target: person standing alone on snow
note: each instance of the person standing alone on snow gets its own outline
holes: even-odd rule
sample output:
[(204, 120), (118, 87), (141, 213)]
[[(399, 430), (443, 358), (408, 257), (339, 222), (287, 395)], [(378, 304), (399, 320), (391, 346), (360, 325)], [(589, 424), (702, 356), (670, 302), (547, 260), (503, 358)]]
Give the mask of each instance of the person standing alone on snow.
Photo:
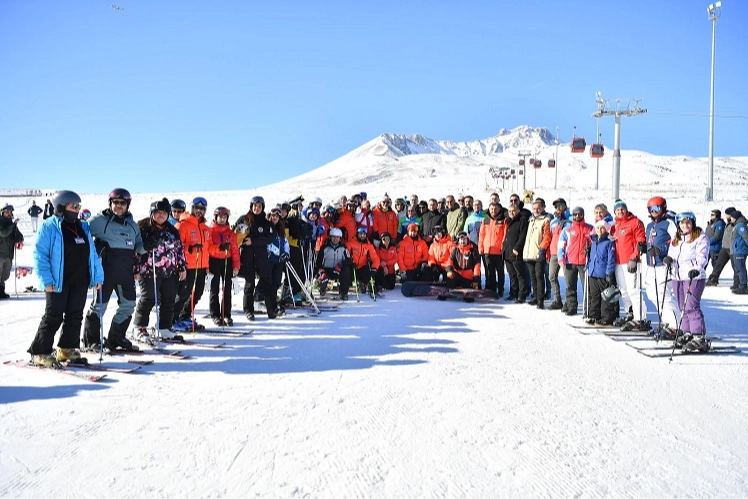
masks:
[(31, 221), (32, 228), (34, 233), (36, 233), (38, 229), (38, 223), (39, 215), (44, 211), (36, 204), (35, 200), (32, 200), (32, 205), (27, 211), (30, 217)]

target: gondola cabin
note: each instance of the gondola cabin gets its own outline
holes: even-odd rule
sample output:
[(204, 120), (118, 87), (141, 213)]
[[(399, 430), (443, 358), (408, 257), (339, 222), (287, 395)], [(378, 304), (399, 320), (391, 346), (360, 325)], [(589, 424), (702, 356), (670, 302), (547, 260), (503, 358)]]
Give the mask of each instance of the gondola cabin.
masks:
[(522, 167), (525, 165), (525, 161), (524, 159), (520, 159), (519, 162), (519, 166)]
[(510, 174), (514, 175), (516, 173), (515, 169), (511, 169), (510, 172)]
[(535, 169), (540, 169), (542, 166), (542, 161), (538, 159), (536, 159), (533, 161), (533, 165)]
[(552, 159), (548, 160), (548, 167), (550, 168), (554, 168), (556, 167), (556, 163), (555, 159)]
[(518, 173), (520, 174), (518, 175), (523, 175), (523, 171), (521, 168)]
[(583, 153), (586, 148), (586, 140), (582, 137), (576, 137), (572, 139), (571, 146), (571, 153)]
[(604, 148), (603, 144), (593, 144), (590, 148), (590, 156), (593, 158), (602, 158), (604, 155)]

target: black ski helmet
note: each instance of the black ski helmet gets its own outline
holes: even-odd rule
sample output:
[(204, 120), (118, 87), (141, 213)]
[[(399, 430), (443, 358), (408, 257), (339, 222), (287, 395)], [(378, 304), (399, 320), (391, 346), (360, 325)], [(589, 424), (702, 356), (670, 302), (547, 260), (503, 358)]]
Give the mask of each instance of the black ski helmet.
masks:
[(183, 200), (179, 199), (174, 199), (171, 203), (171, 205), (170, 205), (172, 209), (178, 209), (184, 211), (186, 210), (186, 204)]
[(158, 201), (154, 201), (150, 206), (150, 217), (157, 211), (162, 211), (169, 215), (171, 210), (171, 206), (167, 198), (163, 198), (162, 200)]
[(131, 195), (127, 189), (121, 188), (116, 188), (110, 192), (109, 197), (109, 205), (111, 206), (113, 200), (123, 200), (126, 202), (126, 206), (129, 208), (131, 200)]
[(80, 203), (81, 199), (79, 195), (72, 191), (66, 190), (62, 190), (57, 192), (55, 196), (52, 200), (52, 204), (54, 208), (55, 215), (59, 216), (63, 216), (65, 211), (65, 206), (70, 203)]
[(255, 196), (251, 198), (250, 205), (250, 210), (255, 204), (259, 203), (262, 207), (264, 211), (265, 205), (265, 201), (263, 197), (261, 196)]
[(601, 297), (603, 301), (609, 304), (617, 304), (622, 295), (620, 290), (615, 286), (611, 285), (603, 290), (601, 293)]

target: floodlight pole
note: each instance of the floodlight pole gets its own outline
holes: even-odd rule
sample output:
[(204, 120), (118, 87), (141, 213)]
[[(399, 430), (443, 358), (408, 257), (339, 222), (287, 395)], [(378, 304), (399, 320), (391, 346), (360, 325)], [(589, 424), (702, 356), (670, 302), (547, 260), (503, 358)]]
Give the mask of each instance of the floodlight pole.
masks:
[(554, 168), (555, 172), (554, 171), (555, 176), (554, 181), (554, 190), (557, 189), (558, 170), (559, 166), (558, 149), (559, 145), (559, 141), (558, 136), (559, 128), (557, 125), (556, 130), (556, 136), (555, 140), (556, 144), (556, 153), (554, 159), (556, 163)]
[(711, 63), (710, 107), (709, 138), (709, 157), (708, 184), (706, 192), (706, 201), (713, 201), (714, 189), (714, 102), (715, 80), (715, 59), (716, 37), (716, 22), (719, 18), (721, 14), (721, 1), (711, 4), (707, 8), (709, 16), (709, 20), (712, 24), (712, 40)]
[(596, 92), (596, 99), (598, 109), (591, 116), (598, 118), (605, 116), (615, 116), (614, 144), (613, 163), (612, 186), (612, 194), (613, 200), (620, 199), (620, 125), (622, 116), (633, 116), (647, 112), (647, 110), (640, 108), (638, 104), (642, 99), (628, 99), (626, 105), (622, 105), (623, 99), (617, 99), (614, 101), (615, 105), (611, 106), (611, 101), (607, 99), (603, 99), (600, 92)]
[[(596, 158), (596, 175), (595, 190), (599, 190), (599, 158)], [(599, 127), (599, 117), (596, 121), (596, 143), (599, 143), (600, 136)]]

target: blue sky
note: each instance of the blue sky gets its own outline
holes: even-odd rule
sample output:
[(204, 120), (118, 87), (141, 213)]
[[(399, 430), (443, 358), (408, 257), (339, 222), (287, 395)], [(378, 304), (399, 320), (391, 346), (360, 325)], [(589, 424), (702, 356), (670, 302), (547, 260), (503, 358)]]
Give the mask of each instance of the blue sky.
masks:
[[(7, 187), (69, 188), (83, 192), (105, 192), (118, 185), (136, 192), (250, 189), (301, 174), (333, 160), (384, 132), (420, 134), (439, 140), (473, 140), (494, 136), (500, 129), (526, 125), (559, 128), (562, 141), (570, 139), (573, 127), (590, 142), (595, 136), (595, 91), (607, 98), (641, 98), (648, 115), (622, 119), (622, 148), (644, 150), (655, 154), (707, 156), (711, 36), (705, 1), (688, 0), (607, 2), (579, 0), (574, 2), (518, 1), (342, 1), (0, 0), (0, 185)], [(748, 1), (725, 0), (717, 29), (715, 156), (748, 156), (748, 99), (745, 91), (748, 68)], [(613, 117), (600, 121), (603, 142), (613, 147)]]

